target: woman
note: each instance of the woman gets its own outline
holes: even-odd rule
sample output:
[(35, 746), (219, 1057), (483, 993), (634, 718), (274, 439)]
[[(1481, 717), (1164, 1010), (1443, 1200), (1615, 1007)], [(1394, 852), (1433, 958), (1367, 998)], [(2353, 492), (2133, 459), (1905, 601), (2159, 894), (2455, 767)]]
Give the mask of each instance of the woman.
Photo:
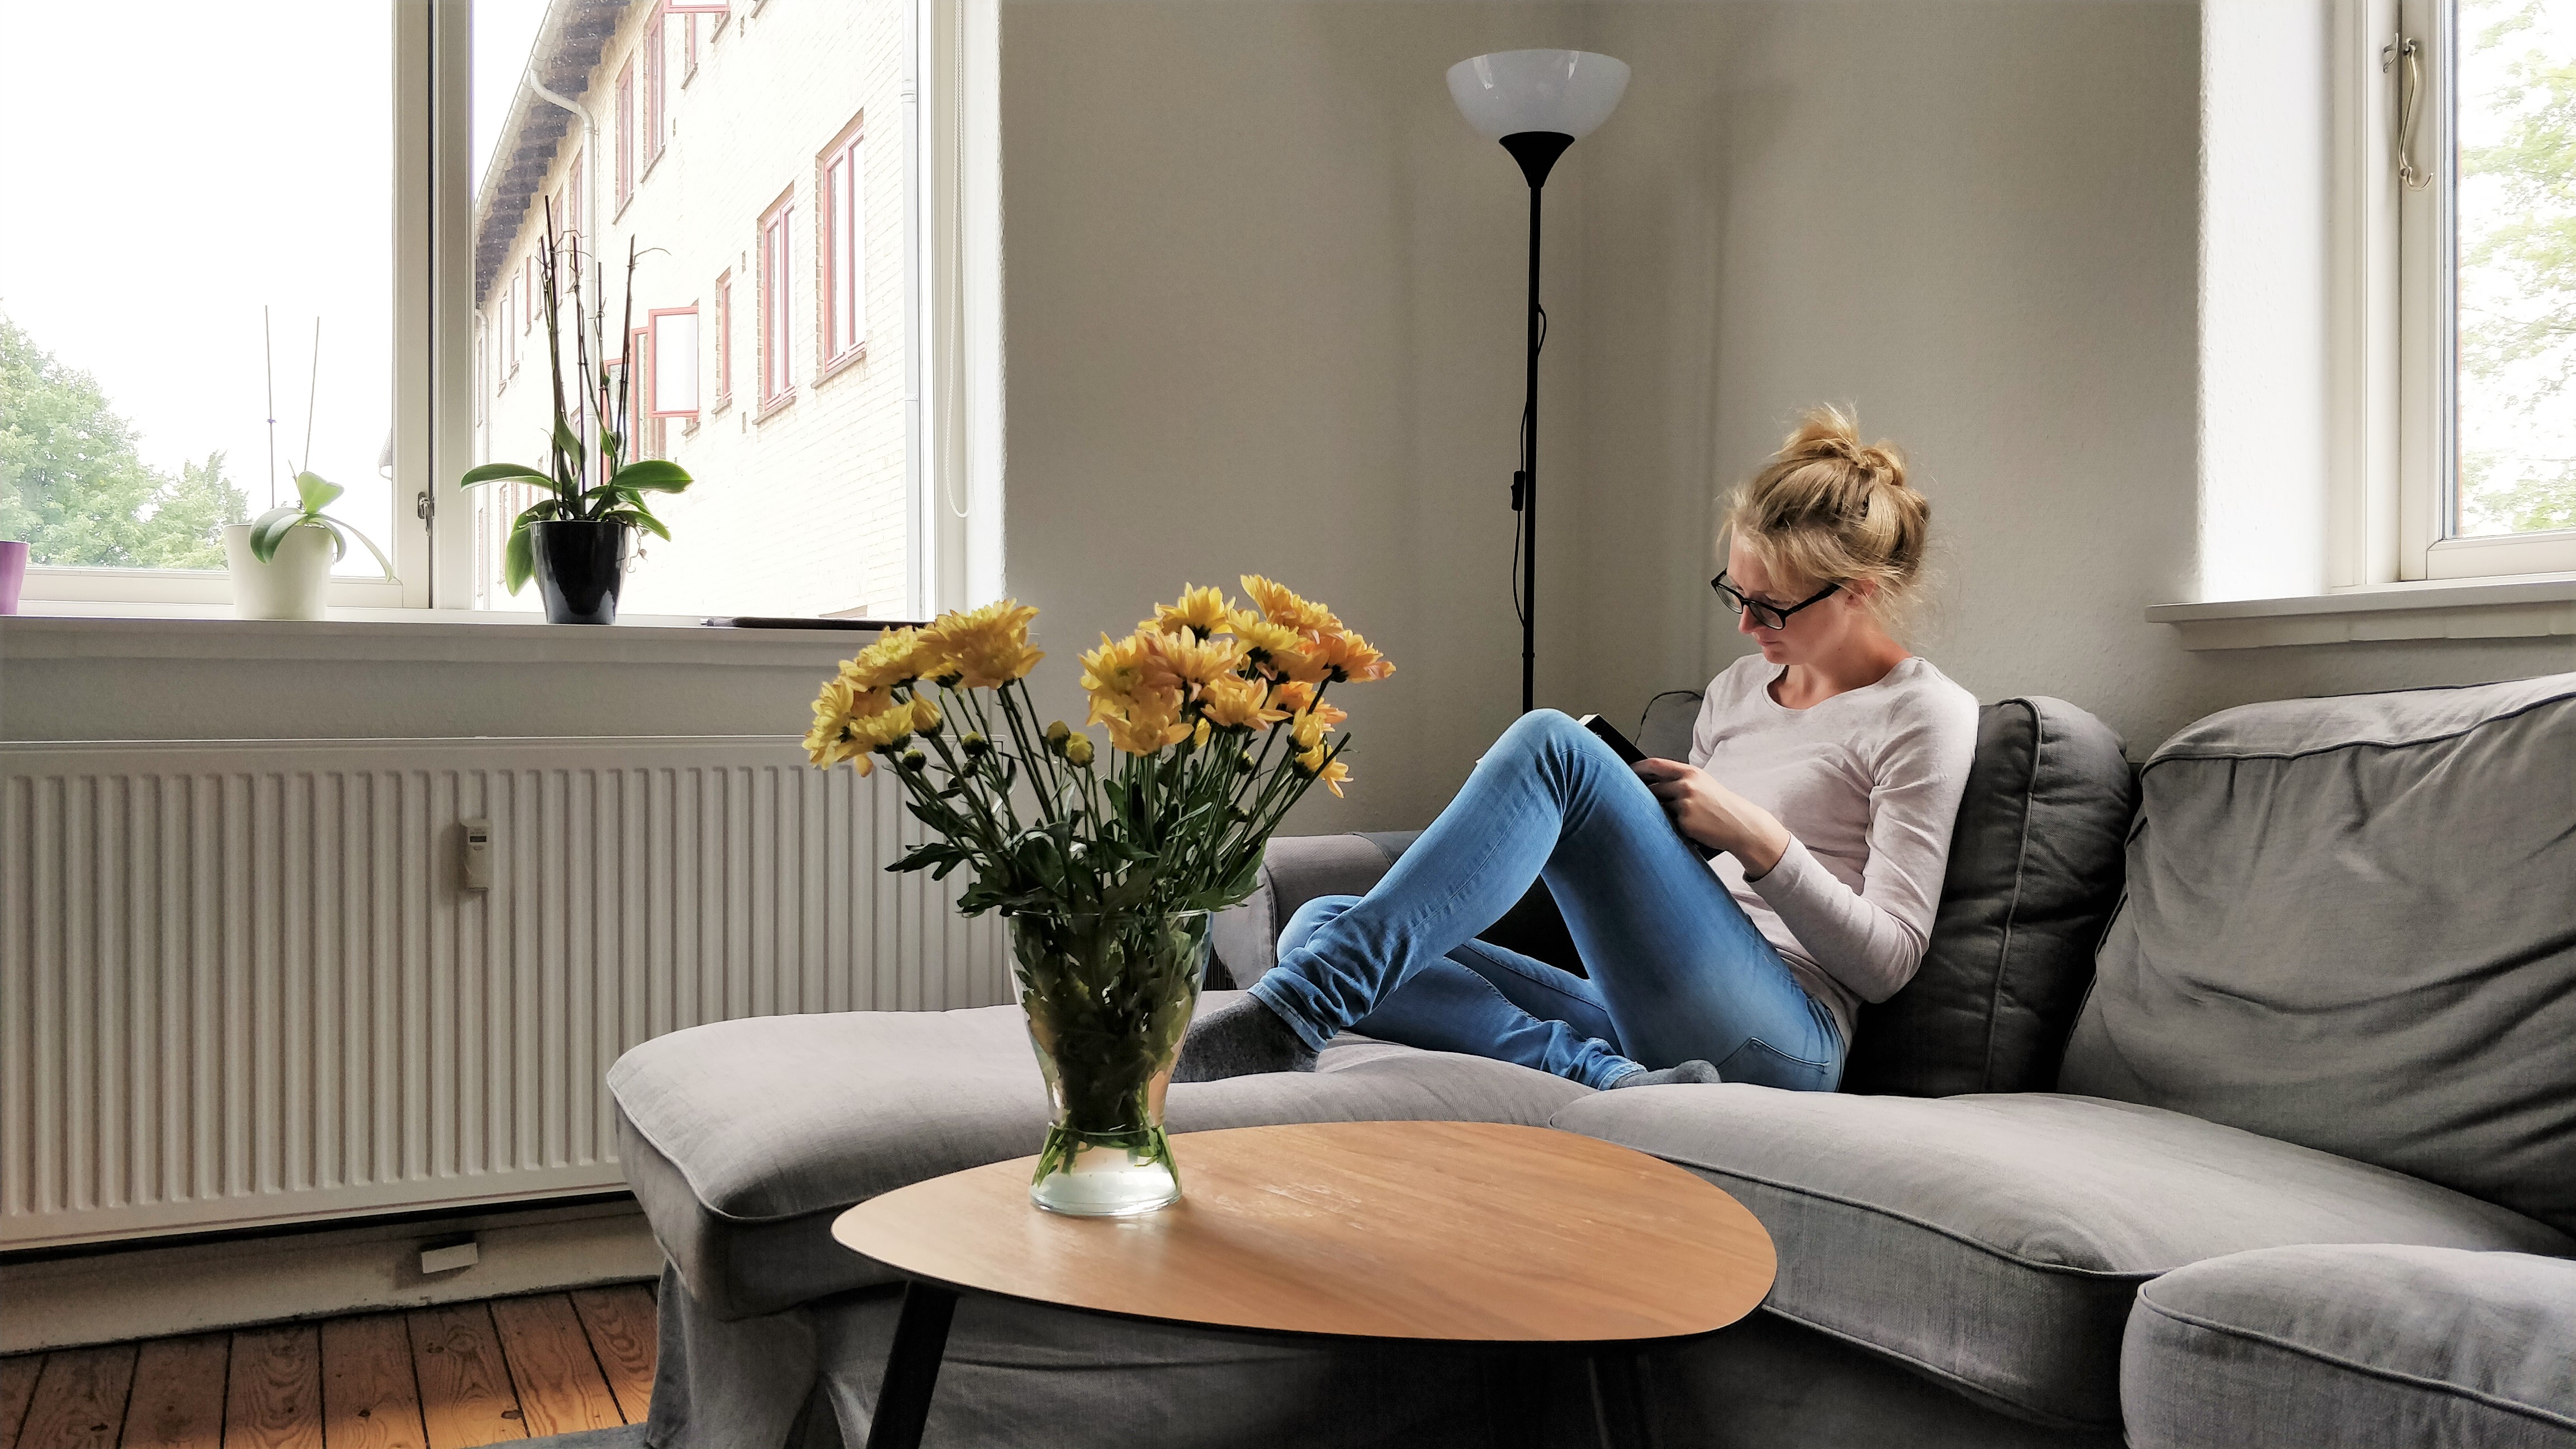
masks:
[[(1728, 566), (1713, 583), (1761, 652), (1736, 661), (1709, 685), (1686, 763), (1651, 759), (1632, 768), (1561, 712), (1525, 714), (1482, 759), (1442, 816), (1367, 895), (1309, 901), (1282, 931), (1278, 964), (1241, 999), (1194, 1024), (1177, 1075), (1185, 1081), (1312, 1067), (1320, 1047), (1344, 1027), (1422, 1048), (1479, 1054), (1542, 1069), (1600, 1088), (1714, 1080), (1823, 1091), (1838, 1085), (1859, 1003), (1886, 999), (1910, 979), (1925, 950), (1976, 731), (1975, 700), (1889, 633), (1922, 572), (1929, 507), (1887, 445), (1864, 446), (1844, 413), (1817, 408), (1727, 507)], [(1474, 940), (1542, 875), (1564, 916), (1589, 978)]]

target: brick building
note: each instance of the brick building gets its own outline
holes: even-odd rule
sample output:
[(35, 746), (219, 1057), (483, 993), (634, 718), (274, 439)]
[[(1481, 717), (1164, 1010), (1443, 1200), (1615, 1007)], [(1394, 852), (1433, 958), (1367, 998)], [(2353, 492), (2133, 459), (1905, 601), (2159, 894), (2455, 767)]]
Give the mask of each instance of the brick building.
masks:
[[(674, 541), (647, 538), (625, 595), (629, 612), (898, 616), (910, 601), (904, 399), (903, 0), (735, 0), (730, 9), (620, 0), (552, 0), (475, 204), (477, 459), (545, 464), (552, 405), (537, 267), (547, 200), (592, 262), (583, 283), (605, 282), (613, 337), (630, 237), (640, 249), (632, 304), (646, 397), (664, 414), (637, 428), (641, 454), (676, 459), (698, 479), (688, 494), (656, 502)], [(536, 495), (522, 488), (475, 489), (478, 607), (534, 608), (533, 586), (513, 600), (500, 579), (508, 520)], [(587, 119), (540, 94), (541, 87), (581, 108)]]

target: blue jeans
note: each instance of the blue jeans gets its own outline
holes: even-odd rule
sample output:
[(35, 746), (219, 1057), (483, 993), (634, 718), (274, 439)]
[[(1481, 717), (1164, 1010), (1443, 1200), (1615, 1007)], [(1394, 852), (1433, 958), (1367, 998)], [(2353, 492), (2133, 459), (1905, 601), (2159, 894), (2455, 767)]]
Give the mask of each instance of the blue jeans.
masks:
[[(1508, 1060), (1601, 1088), (1641, 1069), (1707, 1059), (1727, 1081), (1824, 1091), (1839, 1085), (1845, 1046), (1831, 1012), (1806, 992), (1628, 765), (1566, 715), (1545, 709), (1522, 716), (1487, 754), (1440, 818), (1365, 896), (1325, 896), (1300, 907), (1281, 934), (1279, 962), (1250, 991), (1317, 1049), (1344, 1027), (1411, 1046)], [(1589, 978), (1474, 939), (1542, 876), (1562, 911)]]

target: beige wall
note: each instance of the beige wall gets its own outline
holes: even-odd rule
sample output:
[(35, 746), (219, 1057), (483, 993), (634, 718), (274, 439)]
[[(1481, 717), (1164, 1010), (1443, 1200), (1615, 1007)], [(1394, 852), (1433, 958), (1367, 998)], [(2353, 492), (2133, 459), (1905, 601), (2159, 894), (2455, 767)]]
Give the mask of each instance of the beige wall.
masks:
[(2140, 752), (2205, 711), (2257, 698), (2502, 678), (2576, 666), (2566, 640), (2358, 645), (2191, 654), (2141, 609), (2200, 596), (2197, 403), (2199, 7), (2188, 3), (1649, 3), (1584, 5), (1023, 1), (1004, 8), (1011, 588), (1047, 608), (1050, 639), (1122, 626), (1175, 581), (1276, 566), (1387, 643), (1405, 672), (1357, 702), (1362, 788), (1345, 807), (1308, 808), (1309, 829), (1420, 822), (1517, 706), (1516, 632), (1506, 590), (1524, 194), (1505, 158), (1458, 122), (1439, 80), (1448, 62), (1492, 48), (1575, 44), (1628, 58), (1636, 75), (1621, 111), (1569, 155), (1549, 188), (1548, 280), (1557, 325), (1543, 379), (1542, 703), (1631, 716), (1657, 688), (1697, 685), (1738, 650), (1708, 598), (1715, 492), (1756, 467), (1801, 403), (1857, 402), (1867, 430), (1905, 442), (1934, 501), (1946, 583), (1919, 632), (1923, 651), (1983, 698), (2050, 692), (2102, 713)]

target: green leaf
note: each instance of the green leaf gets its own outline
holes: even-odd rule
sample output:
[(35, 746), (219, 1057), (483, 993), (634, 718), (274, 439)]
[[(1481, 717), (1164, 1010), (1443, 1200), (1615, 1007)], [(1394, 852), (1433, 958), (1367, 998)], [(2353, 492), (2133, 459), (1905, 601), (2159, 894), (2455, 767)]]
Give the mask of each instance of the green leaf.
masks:
[(620, 509), (603, 515), (606, 520), (644, 529), (667, 541), (672, 537), (662, 522), (650, 514), (636, 509)]
[(553, 436), (554, 443), (577, 465), (586, 455), (586, 450), (577, 432), (568, 420), (558, 419)]
[(526, 509), (513, 520), (514, 529), (531, 522), (552, 520), (562, 511), (562, 505), (558, 499), (541, 499)]
[(309, 515), (318, 515), (326, 506), (344, 493), (345, 489), (324, 479), (314, 472), (304, 471), (296, 475), (295, 482), (303, 504), (303, 511)]
[(263, 563), (272, 561), (288, 530), (301, 525), (303, 517), (299, 509), (285, 506), (263, 515), (261, 521), (253, 526), (250, 543), (253, 556)]
[(677, 493), (684, 490), (694, 481), (692, 476), (675, 462), (659, 459), (646, 459), (630, 463), (618, 470), (610, 479), (608, 486), (624, 490), (640, 490)]
[(511, 463), (491, 463), (469, 470), (459, 481), (459, 487), (477, 486), (484, 483), (509, 480), (529, 480), (550, 486), (554, 483), (550, 476), (526, 465)]
[(505, 550), (505, 582), (510, 593), (517, 594), (533, 575), (533, 547), (528, 525), (532, 520), (524, 513), (512, 528)]

